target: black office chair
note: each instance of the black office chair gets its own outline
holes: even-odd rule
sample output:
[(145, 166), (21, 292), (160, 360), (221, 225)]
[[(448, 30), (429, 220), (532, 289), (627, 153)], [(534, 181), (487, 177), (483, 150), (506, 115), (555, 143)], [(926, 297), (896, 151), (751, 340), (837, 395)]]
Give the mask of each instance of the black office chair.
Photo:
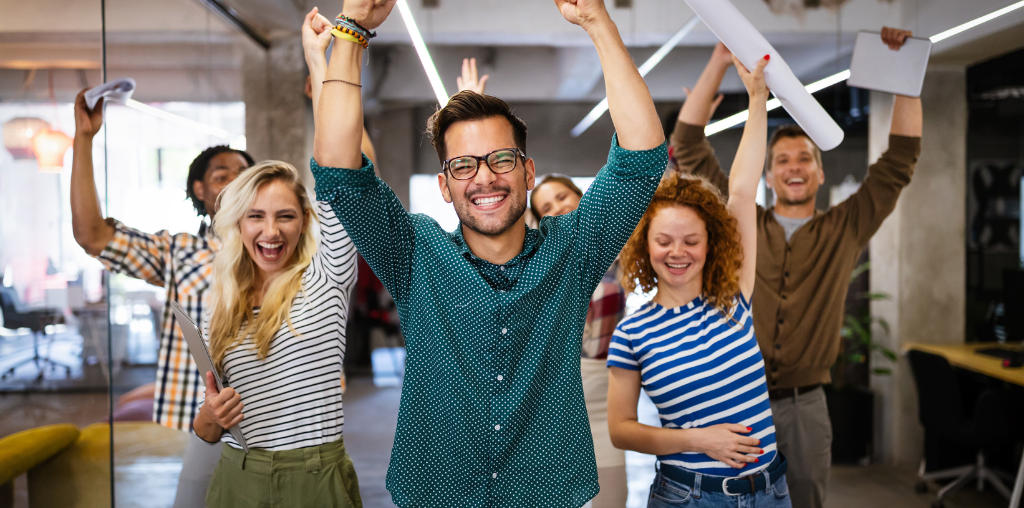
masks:
[(13, 374), (18, 367), (30, 363), (34, 363), (39, 373), (37, 379), (43, 379), (46, 367), (53, 369), (59, 367), (64, 368), (68, 376), (71, 372), (71, 367), (39, 355), (39, 335), (46, 335), (46, 326), (65, 322), (61, 311), (53, 308), (33, 309), (28, 309), (21, 302), (14, 288), (0, 286), (0, 313), (2, 313), (2, 326), (7, 329), (16, 330), (20, 328), (29, 328), (33, 335), (33, 356), (10, 367), (1, 375), (0, 379), (5, 379)]
[(1013, 482), (1013, 476), (985, 466), (985, 450), (1011, 446), (1014, 441), (1008, 413), (1016, 402), (1010, 393), (1003, 390), (985, 389), (974, 399), (973, 408), (965, 407), (959, 376), (944, 357), (914, 350), (908, 353), (909, 360), (918, 390), (919, 418), (928, 439), (939, 439), (976, 450), (976, 460), (974, 464), (926, 473), (924, 458), (920, 467), (918, 492), (927, 492), (927, 481), (949, 479), (954, 479), (938, 491), (937, 500), (931, 505), (935, 508), (942, 508), (944, 496), (973, 480), (977, 480), (978, 491), (982, 490), (985, 482), (989, 483), (1001, 494), (1008, 499), (1012, 495), (1002, 480)]

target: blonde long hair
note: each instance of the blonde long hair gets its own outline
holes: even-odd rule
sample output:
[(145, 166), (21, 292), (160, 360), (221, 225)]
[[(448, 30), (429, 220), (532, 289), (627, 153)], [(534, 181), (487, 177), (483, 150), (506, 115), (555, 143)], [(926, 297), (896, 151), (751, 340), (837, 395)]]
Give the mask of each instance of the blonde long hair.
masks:
[[(299, 292), (303, 291), (302, 282), (303, 273), (312, 261), (318, 244), (319, 226), (318, 219), (298, 172), (292, 165), (280, 161), (264, 161), (248, 169), (224, 189), (219, 198), (219, 205), (213, 225), (214, 232), (224, 243), (214, 260), (209, 341), (212, 357), (218, 369), (223, 371), (223, 361), (227, 353), (242, 344), (247, 336), (252, 336), (260, 361), (267, 357), (274, 336), (284, 322), (296, 334), (290, 318), (292, 303)], [(240, 234), (240, 222), (246, 216), (260, 188), (273, 181), (282, 181), (294, 191), (302, 207), (305, 223), (295, 251), (285, 271), (274, 279), (266, 290), (259, 315), (255, 316), (252, 305), (255, 278), (258, 268), (247, 251)]]

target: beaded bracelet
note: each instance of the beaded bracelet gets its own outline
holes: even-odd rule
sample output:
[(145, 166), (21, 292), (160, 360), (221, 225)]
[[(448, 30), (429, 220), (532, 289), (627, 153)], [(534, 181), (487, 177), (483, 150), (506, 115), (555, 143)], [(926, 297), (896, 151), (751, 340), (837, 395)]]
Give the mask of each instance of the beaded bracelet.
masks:
[(350, 27), (358, 31), (362, 32), (365, 38), (371, 39), (377, 36), (376, 32), (371, 31), (367, 29), (361, 25), (354, 19), (343, 14), (339, 14), (336, 18), (336, 21), (342, 24), (350, 25)]
[(356, 43), (366, 49), (368, 48), (368, 41), (359, 34), (345, 27), (335, 27), (332, 31), (332, 35), (341, 39)]

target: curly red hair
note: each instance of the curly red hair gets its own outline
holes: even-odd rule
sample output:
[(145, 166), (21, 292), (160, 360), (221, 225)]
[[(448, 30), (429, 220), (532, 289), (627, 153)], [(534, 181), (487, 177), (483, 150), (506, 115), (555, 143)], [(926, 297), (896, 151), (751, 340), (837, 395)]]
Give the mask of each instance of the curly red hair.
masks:
[(669, 172), (661, 182), (648, 208), (621, 253), (621, 284), (630, 293), (638, 286), (646, 293), (657, 287), (657, 276), (651, 264), (648, 246), (648, 232), (653, 216), (662, 208), (672, 206), (683, 206), (694, 210), (705, 223), (708, 241), (708, 251), (702, 275), (702, 285), (704, 298), (726, 315), (731, 315), (734, 298), (739, 294), (738, 273), (742, 262), (743, 254), (735, 219), (729, 213), (722, 195), (703, 177)]

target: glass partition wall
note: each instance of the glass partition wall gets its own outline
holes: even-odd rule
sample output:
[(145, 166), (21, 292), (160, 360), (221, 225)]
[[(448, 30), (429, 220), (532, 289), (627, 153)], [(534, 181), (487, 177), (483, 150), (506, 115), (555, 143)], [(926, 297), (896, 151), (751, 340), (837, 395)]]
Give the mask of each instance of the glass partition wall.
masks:
[[(108, 181), (112, 198), (106, 215), (117, 219), (119, 231), (126, 233), (115, 272), (109, 278), (112, 353), (114, 357), (111, 389), (117, 398), (114, 409), (114, 494), (117, 507), (169, 508), (173, 505), (192, 418), (203, 383), (194, 374), (188, 350), (180, 340), (167, 300), (177, 300), (197, 322), (211, 267), (200, 259), (211, 254), (203, 231), (209, 224), (186, 193), (191, 163), (209, 147), (223, 145), (245, 150), (245, 114), (241, 86), (242, 38), (200, 2), (190, 0), (165, 2), (120, 2), (107, 10), (105, 54), (109, 81), (130, 77), (137, 84), (131, 102), (107, 105)], [(160, 30), (140, 29), (139, 19), (160, 19)]]
[[(17, 2), (5, 0), (0, 2), (0, 116), (4, 145), (0, 153), (0, 439), (10, 438), (5, 445), (25, 446), (44, 461), (32, 468), (31, 480), (24, 470), (7, 485), (0, 485), (0, 506), (12, 499), (15, 507), (109, 505), (111, 498), (110, 410), (112, 373), (118, 358), (111, 356), (111, 338), (118, 325), (109, 321), (108, 280), (101, 264), (77, 243), (71, 210), (73, 138), (76, 131), (73, 102), (79, 90), (103, 83), (102, 0), (89, 0), (58, 5), (52, 2)], [(94, 186), (101, 211), (117, 198), (108, 193), (105, 154), (107, 132), (99, 131), (92, 149), (93, 174), (79, 174), (87, 186)], [(75, 23), (55, 26), (53, 12)], [(46, 427), (44, 434), (30, 431)]]
[[(242, 102), (242, 65), (244, 45), (253, 45), (199, 2), (180, 0), (165, 2), (89, 1), (0, 2), (0, 120), (5, 148), (0, 151), (0, 423), (0, 438), (26, 439), (37, 445), (61, 443), (41, 464), (0, 487), (0, 507), (11, 497), (15, 507), (66, 506), (171, 507), (174, 501), (198, 383), (182, 377), (188, 366), (188, 350), (168, 346), (168, 280), (180, 293), (201, 296), (205, 282), (186, 273), (171, 273), (167, 260), (187, 252), (167, 248), (170, 242), (199, 237), (205, 222), (186, 193), (190, 164), (206, 148), (220, 144), (245, 150), (245, 108)], [(101, 127), (87, 146), (91, 146), (92, 179), (85, 164), (72, 171), (76, 131), (74, 100), (79, 91), (122, 78), (133, 78), (137, 86), (130, 101), (106, 103)], [(56, 31), (51, 19), (54, 11), (76, 23)], [(139, 19), (161, 20), (159, 31), (140, 26)], [(23, 432), (55, 425), (49, 435)], [(89, 218), (114, 218), (98, 226)], [(96, 230), (105, 231), (107, 243), (97, 239)], [(103, 263), (96, 255), (106, 248)], [(79, 206), (95, 200), (97, 207)]]

